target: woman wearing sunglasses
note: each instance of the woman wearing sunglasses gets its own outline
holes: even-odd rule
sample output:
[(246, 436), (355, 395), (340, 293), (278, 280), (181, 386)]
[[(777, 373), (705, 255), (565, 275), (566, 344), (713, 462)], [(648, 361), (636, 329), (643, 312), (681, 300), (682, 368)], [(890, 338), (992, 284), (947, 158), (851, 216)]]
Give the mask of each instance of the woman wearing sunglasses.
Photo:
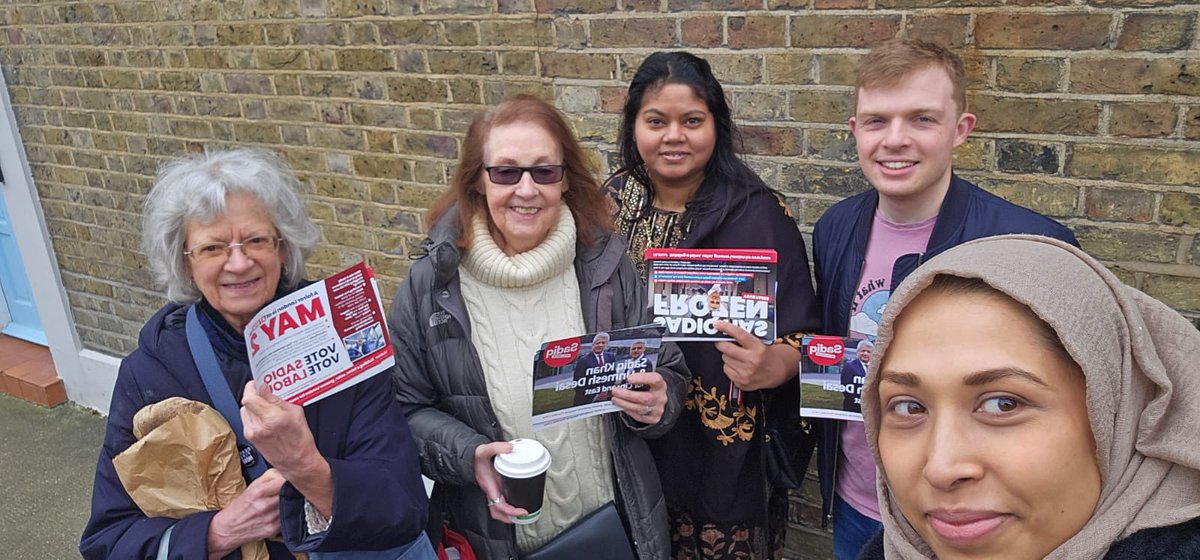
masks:
[[(631, 262), (625, 256), (623, 239), (612, 234), (605, 199), (568, 124), (558, 111), (539, 98), (515, 96), (476, 116), (464, 138), (461, 159), (451, 187), (429, 213), (429, 238), (393, 301), (389, 319), (397, 350), (399, 397), (420, 448), (424, 474), (435, 481), (431, 519), (448, 518), (451, 527), (465, 533), (481, 558), (514, 558), (538, 549), (590, 512), (614, 500), (628, 524), (639, 558), (658, 559), (667, 557), (666, 508), (645, 439), (665, 433), (680, 412), (686, 374), (678, 349), (666, 344), (660, 351), (657, 370), (631, 374), (627, 381), (647, 387), (644, 391), (615, 389), (611, 399), (623, 412), (572, 421), (533, 433), (531, 421), (533, 358), (544, 341), (647, 323), (645, 297)], [(509, 518), (528, 513), (505, 502), (492, 458), (511, 449), (509, 439), (536, 438), (551, 455), (541, 516), (532, 524), (513, 526)]]

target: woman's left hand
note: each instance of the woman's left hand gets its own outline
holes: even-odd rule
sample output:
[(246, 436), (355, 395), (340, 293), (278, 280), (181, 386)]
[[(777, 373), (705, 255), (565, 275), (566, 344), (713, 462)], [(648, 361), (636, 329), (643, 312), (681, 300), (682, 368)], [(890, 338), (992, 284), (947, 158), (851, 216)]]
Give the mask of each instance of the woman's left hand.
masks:
[(777, 387), (792, 377), (798, 376), (800, 353), (792, 346), (785, 344), (766, 345), (756, 337), (745, 330), (725, 320), (714, 321), (714, 326), (723, 333), (734, 338), (734, 342), (720, 341), (716, 343), (716, 349), (721, 352), (724, 365), (724, 372), (737, 387), (743, 390), (757, 390)]
[(642, 386), (646, 388), (636, 390), (619, 387), (614, 388), (612, 392), (612, 403), (618, 406), (628, 415), (639, 422), (650, 425), (657, 424), (661, 419), (667, 403), (667, 383), (660, 374), (652, 371), (632, 373), (627, 377), (626, 382), (636, 386)]

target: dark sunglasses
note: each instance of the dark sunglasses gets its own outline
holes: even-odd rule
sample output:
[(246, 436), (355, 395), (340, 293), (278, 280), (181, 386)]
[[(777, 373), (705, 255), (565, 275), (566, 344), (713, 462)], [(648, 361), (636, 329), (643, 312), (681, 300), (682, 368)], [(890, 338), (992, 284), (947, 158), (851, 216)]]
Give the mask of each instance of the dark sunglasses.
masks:
[(533, 181), (538, 184), (551, 184), (563, 180), (565, 165), (539, 165), (529, 167), (511, 166), (497, 166), (485, 167), (491, 182), (500, 185), (513, 185), (519, 183), (524, 172), (529, 172)]

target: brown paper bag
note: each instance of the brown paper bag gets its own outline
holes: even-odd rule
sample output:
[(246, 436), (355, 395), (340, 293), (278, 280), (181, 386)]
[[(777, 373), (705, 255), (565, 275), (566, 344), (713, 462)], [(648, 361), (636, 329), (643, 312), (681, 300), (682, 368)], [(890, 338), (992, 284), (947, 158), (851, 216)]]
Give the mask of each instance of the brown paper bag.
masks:
[[(123, 485), (132, 499), (146, 515), (179, 519), (190, 514), (223, 508), (246, 489), (238, 458), (236, 438), (227, 421), (210, 405), (178, 397), (172, 397), (142, 408), (133, 418), (133, 431), (138, 440), (112, 460)], [(269, 554), (264, 540), (242, 545), (242, 556), (248, 560), (269, 560)]]

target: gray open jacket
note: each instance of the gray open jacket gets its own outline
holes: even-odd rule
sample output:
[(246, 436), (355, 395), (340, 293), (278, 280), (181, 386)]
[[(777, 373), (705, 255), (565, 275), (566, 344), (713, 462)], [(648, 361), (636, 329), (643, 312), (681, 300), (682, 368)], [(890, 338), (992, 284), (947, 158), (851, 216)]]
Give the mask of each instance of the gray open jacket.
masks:
[[(388, 321), (396, 352), (398, 395), (420, 452), (423, 474), (435, 481), (431, 519), (440, 514), (435, 504), (441, 504), (453, 528), (464, 533), (482, 559), (517, 558), (514, 527), (490, 519), (485, 496), (475, 481), (473, 457), (476, 446), (504, 439), (488, 395), (481, 363), (471, 340), (471, 323), (461, 296), (458, 271), (461, 254), (455, 243), (459, 229), (457, 210), (452, 208), (434, 227), (424, 245), (425, 255), (415, 261), (392, 303)], [(610, 437), (618, 508), (627, 524), (639, 557), (644, 560), (668, 558), (670, 549), (667, 512), (654, 462), (644, 439), (663, 435), (678, 417), (690, 375), (675, 344), (663, 344), (656, 369), (668, 383), (668, 402), (660, 423), (645, 426), (622, 413), (604, 415), (603, 425)], [(590, 332), (646, 324), (645, 293), (639, 277), (625, 253), (626, 241), (617, 234), (604, 234), (593, 245), (578, 244), (574, 264), (579, 284), (584, 324)]]

